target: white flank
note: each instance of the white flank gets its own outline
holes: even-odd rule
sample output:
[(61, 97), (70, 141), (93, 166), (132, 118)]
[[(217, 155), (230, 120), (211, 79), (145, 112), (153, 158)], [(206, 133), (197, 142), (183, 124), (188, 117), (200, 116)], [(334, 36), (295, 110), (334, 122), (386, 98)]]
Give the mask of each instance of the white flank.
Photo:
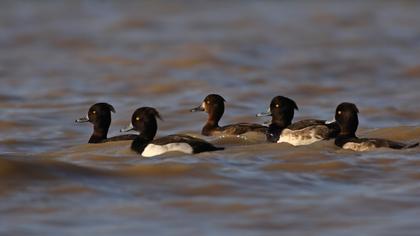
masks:
[(347, 149), (355, 151), (367, 151), (372, 149), (375, 148), (374, 144), (370, 143), (365, 143), (367, 142), (361, 143), (348, 142), (344, 144), (342, 148), (345, 149)]
[(163, 154), (169, 152), (181, 152), (189, 154), (193, 154), (193, 149), (189, 144), (185, 143), (172, 143), (164, 145), (159, 145), (151, 144), (147, 145), (141, 155), (145, 157), (151, 157)]
[(291, 144), (295, 146), (304, 145), (308, 145), (318, 141), (322, 140), (322, 138), (316, 135), (316, 131), (313, 126), (299, 130), (295, 130), (285, 129), (283, 130), (277, 143), (282, 143), (282, 142)]

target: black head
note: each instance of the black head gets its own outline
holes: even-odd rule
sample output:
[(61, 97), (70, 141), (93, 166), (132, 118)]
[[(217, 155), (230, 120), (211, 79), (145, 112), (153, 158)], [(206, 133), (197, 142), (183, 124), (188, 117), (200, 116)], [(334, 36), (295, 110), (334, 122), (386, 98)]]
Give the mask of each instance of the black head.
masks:
[(211, 121), (217, 123), (220, 119), (222, 116), (224, 112), (224, 106), (225, 100), (222, 96), (215, 94), (211, 94), (207, 96), (206, 97), (200, 106), (191, 110), (191, 112), (204, 111), (209, 114), (209, 121)]
[(94, 132), (89, 142), (98, 142), (102, 140), (102, 139), (106, 139), (107, 133), (111, 123), (111, 112), (115, 113), (115, 110), (113, 106), (107, 103), (97, 103), (93, 105), (90, 108), (86, 117), (83, 117), (76, 120), (76, 123), (80, 123), (89, 122), (93, 124), (94, 126)]
[(355, 133), (357, 129), (359, 121), (358, 120), (358, 115), (359, 111), (355, 104), (346, 102), (339, 104), (336, 109), (335, 115), (335, 119), (339, 125), (341, 130), (340, 134), (347, 135), (355, 135)]
[(156, 122), (156, 118), (162, 119), (161, 118), (161, 117), (157, 110), (153, 108), (149, 107), (143, 107), (138, 109), (133, 113), (131, 121), (133, 125), (134, 130), (141, 132), (145, 129), (147, 125), (151, 123)]
[(277, 124), (281, 126), (286, 126), (290, 125), (293, 119), (294, 115), (294, 110), (298, 110), (297, 104), (291, 99), (283, 96), (276, 96), (271, 101), (269, 110), (265, 113), (260, 113), (256, 115), (259, 116), (272, 116), (272, 124)]
[(113, 106), (107, 103), (97, 103), (93, 105), (92, 105), (88, 111), (87, 117), (83, 117), (76, 120), (77, 123), (80, 123), (89, 122), (95, 125), (96, 124), (105, 124), (109, 122), (110, 124), (111, 120), (111, 112), (115, 113), (115, 110)]
[(131, 131), (129, 130), (134, 130), (140, 133), (140, 135), (149, 139), (152, 140), (156, 134), (157, 130), (157, 118), (161, 119), (161, 117), (159, 113), (156, 109), (149, 107), (141, 107), (134, 112), (131, 119), (131, 124), (125, 129), (120, 130), (123, 132)]
[(298, 110), (298, 107), (296, 103), (292, 99), (282, 96), (277, 96), (272, 99), (272, 100), (270, 104), (270, 111), (273, 117), (278, 115), (283, 114), (290, 117), (292, 120), (294, 115), (294, 110)]

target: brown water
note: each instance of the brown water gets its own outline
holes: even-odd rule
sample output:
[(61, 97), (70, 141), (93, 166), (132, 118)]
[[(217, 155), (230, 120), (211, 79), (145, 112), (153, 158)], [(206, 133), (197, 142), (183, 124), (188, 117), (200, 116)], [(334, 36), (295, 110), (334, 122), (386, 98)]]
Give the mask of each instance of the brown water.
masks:
[(205, 95), (212, 92), (221, 93), (227, 100), (227, 110), (222, 122), (265, 122), (253, 115), (265, 110), (274, 95), (284, 95), (295, 99), (299, 107), (295, 120), (311, 117), (326, 119), (331, 118), (338, 103), (345, 101), (355, 102), (361, 110), (359, 136), (380, 137), (409, 142), (419, 141), (420, 133), (420, 1), (231, 1), (227, 3), (220, 1), (145, 1), (141, 3), (121, 1), (2, 1), (0, 9), (0, 235), (300, 235), (420, 235), (420, 148), (395, 152), (386, 149), (363, 153), (340, 150), (330, 141), (303, 147), (261, 143), (261, 137), (251, 135), (242, 139), (208, 139), (227, 148), (227, 151), (194, 155), (171, 154), (151, 159), (140, 158), (129, 150), (129, 142), (93, 145), (86, 145), (92, 126), (73, 124), (74, 119), (84, 115), (91, 104), (98, 102), (109, 102), (116, 107), (110, 136), (118, 134), (118, 130), (127, 124), (133, 111), (140, 106), (155, 106), (166, 120), (160, 123), (159, 136), (181, 132), (198, 135), (206, 118), (204, 114), (189, 114), (188, 109), (200, 104)]

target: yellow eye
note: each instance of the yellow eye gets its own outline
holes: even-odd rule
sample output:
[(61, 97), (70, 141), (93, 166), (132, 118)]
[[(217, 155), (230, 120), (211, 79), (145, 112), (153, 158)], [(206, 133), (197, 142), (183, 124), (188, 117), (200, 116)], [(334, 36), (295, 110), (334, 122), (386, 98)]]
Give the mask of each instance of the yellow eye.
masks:
[(93, 112), (92, 110), (92, 114), (96, 114), (96, 113), (95, 109)]
[(139, 121), (140, 119), (140, 117), (136, 117), (136, 121)]
[(278, 108), (281, 106), (278, 104), (276, 104), (275, 107)]
[(341, 115), (342, 112), (340, 111), (336, 112), (339, 114), (337, 115)]

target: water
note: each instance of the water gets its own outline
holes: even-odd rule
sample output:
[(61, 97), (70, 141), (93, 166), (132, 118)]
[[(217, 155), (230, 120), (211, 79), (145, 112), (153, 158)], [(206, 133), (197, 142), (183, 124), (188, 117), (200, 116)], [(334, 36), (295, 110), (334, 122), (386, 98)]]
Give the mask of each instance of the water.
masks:
[(134, 109), (144, 105), (156, 107), (165, 119), (159, 123), (159, 136), (181, 132), (198, 135), (206, 118), (204, 114), (190, 114), (187, 110), (200, 104), (206, 94), (216, 92), (223, 95), (228, 102), (222, 125), (234, 122), (265, 122), (254, 115), (266, 109), (272, 97), (282, 95), (292, 97), (300, 107), (294, 120), (310, 117), (328, 119), (333, 116), (336, 105), (344, 101), (355, 102), (361, 110), (359, 136), (380, 137), (407, 142), (419, 141), (420, 35), (420, 3), (413, 1), (243, 1), (218, 2), (156, 1), (151, 2), (103, 1), (2, 1), (0, 11), (0, 184), (0, 235), (210, 235), (419, 235), (418, 217), (420, 212), (420, 149), (397, 151), (384, 149), (365, 153), (356, 153), (338, 149), (330, 141), (302, 147), (261, 143), (261, 137), (249, 136), (247, 140), (209, 138), (215, 143), (227, 147), (227, 151), (194, 155), (171, 154), (151, 159), (140, 158), (129, 150), (129, 142), (93, 145), (86, 144), (92, 128), (87, 124), (75, 125), (74, 119), (84, 115), (92, 103), (108, 101), (118, 110), (113, 119), (110, 136), (118, 134), (118, 130), (127, 124)]

